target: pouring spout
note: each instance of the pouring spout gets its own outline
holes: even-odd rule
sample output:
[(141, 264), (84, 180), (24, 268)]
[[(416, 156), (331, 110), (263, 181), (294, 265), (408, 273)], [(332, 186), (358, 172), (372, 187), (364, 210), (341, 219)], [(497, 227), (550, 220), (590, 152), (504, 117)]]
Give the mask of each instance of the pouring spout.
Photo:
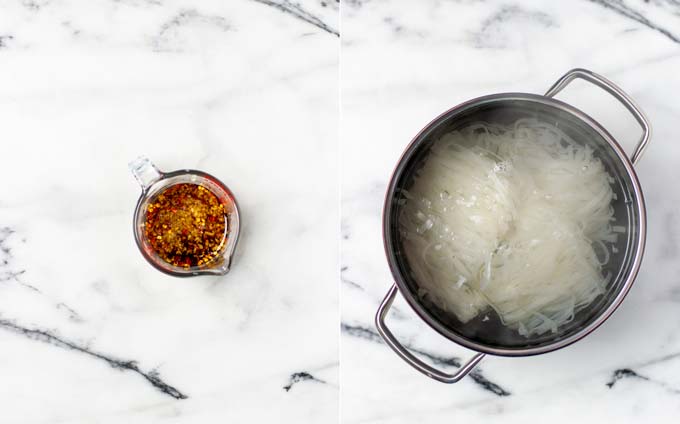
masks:
[(225, 261), (216, 267), (206, 269), (195, 272), (194, 275), (225, 275), (229, 272), (230, 268), (230, 259), (226, 258), (225, 257)]

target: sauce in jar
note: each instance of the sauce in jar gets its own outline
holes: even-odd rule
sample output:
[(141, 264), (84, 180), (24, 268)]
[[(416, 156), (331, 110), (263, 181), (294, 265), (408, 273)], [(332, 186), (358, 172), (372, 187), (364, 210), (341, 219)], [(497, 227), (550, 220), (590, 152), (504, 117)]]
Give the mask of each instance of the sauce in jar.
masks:
[(144, 234), (154, 252), (164, 261), (174, 266), (188, 268), (208, 264), (220, 256), (227, 239), (227, 213), (224, 205), (213, 192), (200, 184), (182, 183), (166, 187), (150, 201), (146, 210), (144, 229)]

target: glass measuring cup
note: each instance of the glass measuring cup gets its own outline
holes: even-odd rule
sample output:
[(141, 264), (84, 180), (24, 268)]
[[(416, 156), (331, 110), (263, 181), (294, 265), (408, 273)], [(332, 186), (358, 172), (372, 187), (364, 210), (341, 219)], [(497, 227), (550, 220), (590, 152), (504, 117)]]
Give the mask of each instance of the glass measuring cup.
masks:
[[(136, 243), (144, 258), (157, 269), (167, 274), (180, 277), (203, 275), (224, 275), (229, 271), (233, 254), (239, 237), (239, 212), (235, 197), (226, 185), (213, 176), (201, 171), (186, 169), (169, 172), (161, 172), (148, 158), (140, 157), (128, 165), (130, 169), (142, 188), (142, 192), (135, 209), (133, 221), (133, 230)], [(208, 260), (199, 264), (190, 263), (174, 264), (167, 260), (154, 246), (150, 237), (162, 238), (165, 234), (153, 235), (147, 226), (151, 211), (158, 200), (172, 192), (184, 188), (203, 190), (203, 196), (211, 199), (213, 194), (219, 205), (220, 215), (223, 215), (224, 223), (219, 224), (225, 228), (220, 241), (219, 234), (215, 237), (219, 242)], [(173, 209), (165, 215), (171, 216), (177, 211)], [(164, 225), (164, 231), (174, 230)]]

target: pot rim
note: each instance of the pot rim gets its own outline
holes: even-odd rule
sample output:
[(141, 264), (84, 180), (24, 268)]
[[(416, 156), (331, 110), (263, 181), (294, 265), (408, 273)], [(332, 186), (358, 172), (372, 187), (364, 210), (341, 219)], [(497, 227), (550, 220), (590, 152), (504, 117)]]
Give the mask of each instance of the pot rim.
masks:
[[(475, 351), (498, 356), (508, 356), (512, 357), (536, 355), (557, 350), (572, 344), (588, 335), (605, 322), (619, 306), (628, 293), (637, 276), (645, 249), (646, 235), (646, 209), (643, 195), (636, 172), (630, 159), (616, 140), (604, 127), (587, 114), (571, 105), (554, 98), (530, 93), (510, 92), (487, 95), (471, 99), (445, 111), (428, 123), (410, 142), (400, 157), (392, 173), (387, 189), (383, 205), (382, 223), (384, 248), (391, 273), (400, 292), (417, 315), (436, 331), (449, 340)], [(470, 340), (451, 330), (430, 314), (415, 297), (408, 288), (397, 263), (391, 236), (390, 218), (397, 183), (416, 149), (424, 140), (423, 136), (440, 123), (474, 107), (495, 102), (513, 100), (528, 101), (559, 109), (571, 114), (585, 122), (607, 142), (623, 165), (632, 183), (635, 207), (638, 211), (638, 232), (631, 269), (625, 281), (612, 301), (591, 323), (568, 337), (543, 346), (523, 348), (503, 348), (490, 346)]]

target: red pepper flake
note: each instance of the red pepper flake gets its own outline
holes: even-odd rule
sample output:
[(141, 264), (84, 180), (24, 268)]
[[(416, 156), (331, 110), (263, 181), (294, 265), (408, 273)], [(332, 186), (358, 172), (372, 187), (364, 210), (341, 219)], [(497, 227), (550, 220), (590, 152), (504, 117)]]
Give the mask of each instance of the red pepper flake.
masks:
[(218, 256), (227, 239), (227, 217), (224, 204), (220, 202), (216, 195), (204, 186), (187, 183), (183, 183), (167, 187), (150, 202), (146, 209), (145, 235), (148, 242), (161, 259), (172, 265), (186, 268), (208, 264)]

